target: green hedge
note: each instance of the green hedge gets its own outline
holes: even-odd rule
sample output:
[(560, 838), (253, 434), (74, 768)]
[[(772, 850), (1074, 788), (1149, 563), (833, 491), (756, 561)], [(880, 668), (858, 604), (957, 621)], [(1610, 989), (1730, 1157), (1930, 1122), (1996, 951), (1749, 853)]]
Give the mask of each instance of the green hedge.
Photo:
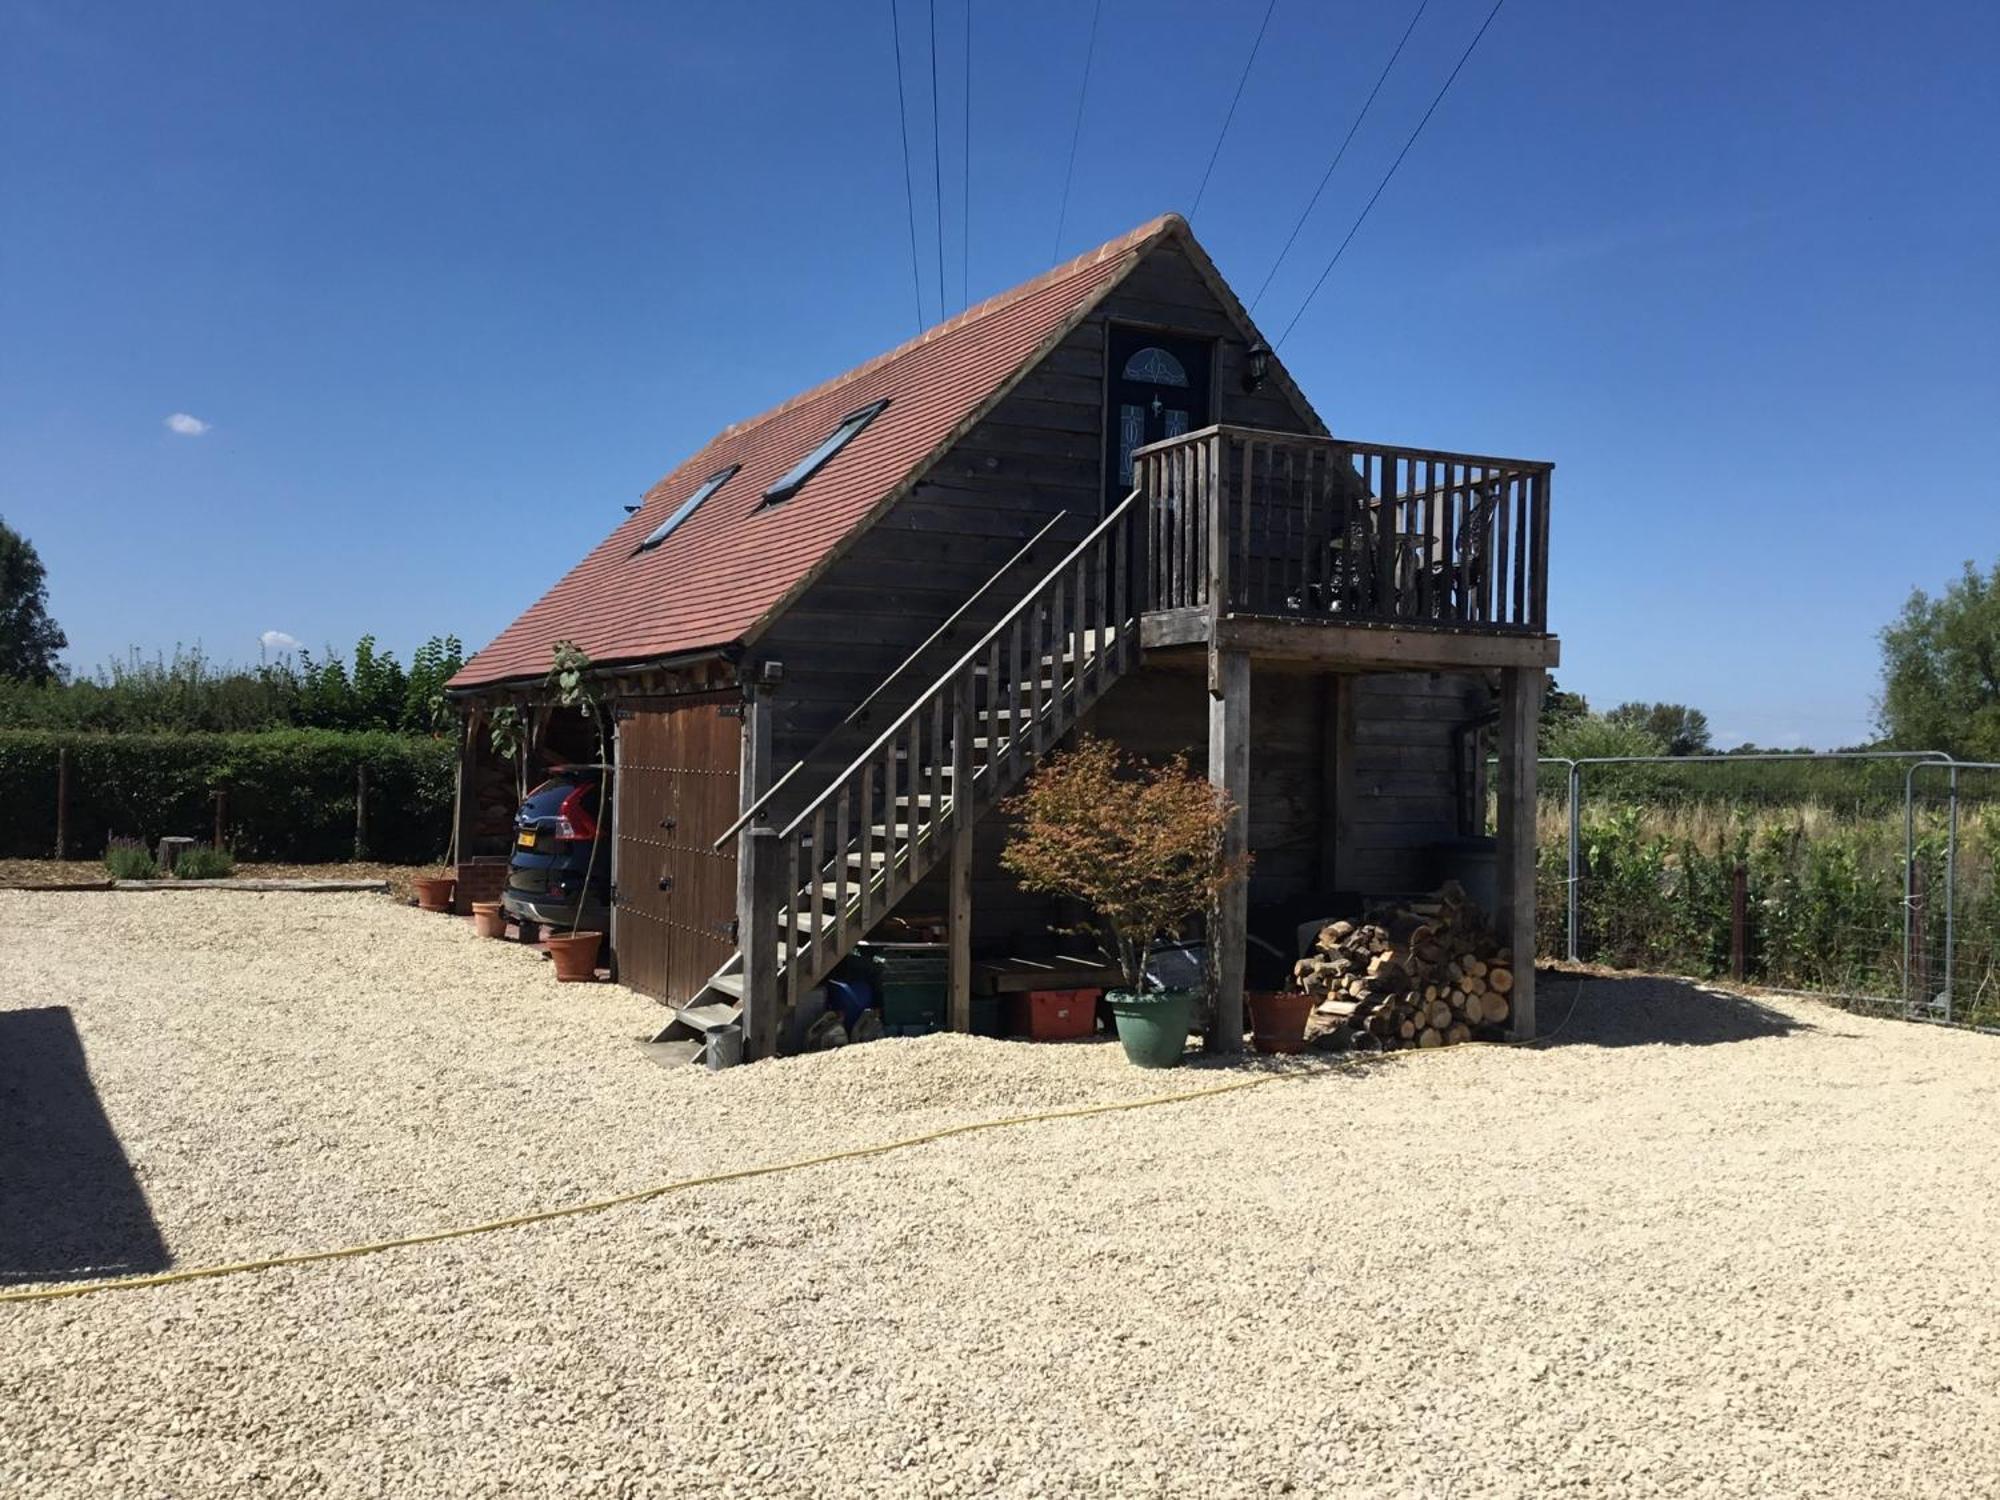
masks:
[(358, 771), (367, 768), (369, 858), (414, 863), (437, 860), (448, 846), (456, 756), (451, 742), (390, 734), (300, 730), (234, 734), (93, 735), (58, 731), (0, 730), (0, 856), (37, 857), (53, 853), (60, 749), (70, 750), (68, 841), (73, 858), (100, 854), (111, 834), (153, 840), (175, 833), (207, 838), (214, 826), (213, 790), (228, 792), (228, 836), (239, 858), (305, 862), (344, 860), (354, 857)]

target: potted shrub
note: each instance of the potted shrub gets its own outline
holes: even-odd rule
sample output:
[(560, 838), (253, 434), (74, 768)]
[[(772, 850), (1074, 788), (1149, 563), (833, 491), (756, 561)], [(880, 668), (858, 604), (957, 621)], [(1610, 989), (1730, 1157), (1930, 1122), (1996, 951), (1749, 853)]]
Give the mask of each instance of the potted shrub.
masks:
[(1108, 995), (1126, 1057), (1138, 1067), (1172, 1067), (1182, 1059), (1197, 993), (1151, 988), (1146, 977), (1146, 957), (1155, 941), (1177, 937), (1192, 920), (1212, 908), (1230, 882), (1246, 875), (1249, 861), (1225, 862), (1222, 837), (1230, 810), (1226, 795), (1190, 771), (1184, 755), (1158, 767), (1121, 754), (1113, 744), (1085, 735), (1072, 750), (1052, 756), (1005, 808), (1021, 825), (1003, 854), (1003, 863), (1029, 890), (1074, 899), (1087, 907), (1121, 974), (1122, 986)]

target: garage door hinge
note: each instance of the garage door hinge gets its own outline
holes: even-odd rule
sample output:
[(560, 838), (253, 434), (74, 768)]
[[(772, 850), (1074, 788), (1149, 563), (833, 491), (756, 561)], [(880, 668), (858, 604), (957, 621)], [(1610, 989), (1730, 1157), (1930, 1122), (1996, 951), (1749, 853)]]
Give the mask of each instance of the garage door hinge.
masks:
[(726, 921), (715, 924), (715, 930), (725, 936), (732, 945), (739, 944), (740, 940), (740, 928), (738, 919), (733, 918)]
[(625, 721), (635, 718), (637, 710), (627, 707), (618, 707), (613, 710), (613, 717), (615, 721)]
[(722, 706), (719, 711), (721, 717), (739, 719), (744, 718), (744, 707), (741, 703)]

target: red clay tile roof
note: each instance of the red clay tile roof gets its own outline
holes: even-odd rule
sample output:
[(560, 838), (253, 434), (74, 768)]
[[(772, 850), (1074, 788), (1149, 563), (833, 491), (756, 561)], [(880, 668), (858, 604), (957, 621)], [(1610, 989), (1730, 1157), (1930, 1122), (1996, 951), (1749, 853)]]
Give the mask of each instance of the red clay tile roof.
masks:
[[(1186, 226), (1168, 214), (927, 331), (917, 339), (744, 423), (726, 429), (648, 492), (644, 505), (451, 679), (451, 687), (464, 688), (545, 675), (555, 642), (572, 639), (596, 662), (641, 661), (729, 645), (745, 636), (1001, 395), (1050, 343), (1073, 327), (1162, 235)], [(761, 494), (856, 409), (885, 396), (889, 407), (787, 501), (765, 509)], [(731, 464), (742, 468), (656, 549), (635, 555), (636, 546), (708, 477)]]

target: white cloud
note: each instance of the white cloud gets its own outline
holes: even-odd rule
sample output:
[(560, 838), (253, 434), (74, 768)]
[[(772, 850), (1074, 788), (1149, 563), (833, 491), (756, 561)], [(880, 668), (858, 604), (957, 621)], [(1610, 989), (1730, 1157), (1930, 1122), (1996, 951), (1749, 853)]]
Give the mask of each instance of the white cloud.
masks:
[(272, 629), (264, 631), (259, 638), (266, 651), (280, 653), (296, 650), (300, 644), (299, 640), (284, 631)]
[(166, 417), (164, 424), (170, 431), (178, 435), (193, 437), (202, 435), (210, 430), (211, 424), (185, 412), (176, 412)]

